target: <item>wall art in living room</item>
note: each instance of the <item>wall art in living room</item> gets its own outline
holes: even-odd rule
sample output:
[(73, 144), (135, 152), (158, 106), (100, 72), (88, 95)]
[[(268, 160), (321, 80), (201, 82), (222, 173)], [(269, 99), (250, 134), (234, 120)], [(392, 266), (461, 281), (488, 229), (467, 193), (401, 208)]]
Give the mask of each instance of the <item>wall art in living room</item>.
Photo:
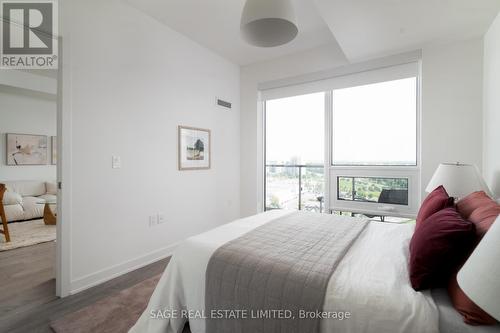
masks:
[(48, 158), (48, 140), (47, 136), (39, 135), (19, 134), (7, 133), (7, 165), (46, 165)]
[(211, 160), (211, 144), (210, 140), (211, 134), (210, 130), (192, 127), (182, 126), (178, 126), (178, 162), (179, 170), (192, 170), (209, 169)]

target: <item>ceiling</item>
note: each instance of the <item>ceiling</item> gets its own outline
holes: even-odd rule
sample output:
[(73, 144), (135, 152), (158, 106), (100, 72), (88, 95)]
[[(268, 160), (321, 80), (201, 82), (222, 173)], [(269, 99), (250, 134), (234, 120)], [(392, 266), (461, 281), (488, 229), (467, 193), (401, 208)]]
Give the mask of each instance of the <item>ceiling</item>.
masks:
[(500, 0), (314, 0), (319, 11), (347, 57), (351, 61), (398, 52), (413, 50), (428, 44), (461, 40), (483, 35), (496, 16), (500, 9)]
[(267, 60), (329, 44), (339, 50), (335, 53), (352, 61), (363, 60), (374, 57), (417, 49), (427, 44), (465, 39), (482, 35), (487, 29), (500, 10), (500, 0), (291, 0), (295, 7), (299, 28), (299, 33), (295, 40), (285, 45), (273, 48), (260, 48), (248, 45), (241, 39), (239, 29), (241, 13), (246, 0), (124, 0), (129, 4), (240, 66)]
[(244, 65), (282, 56), (310, 49), (325, 44), (336, 43), (335, 39), (327, 26), (310, 0), (292, 0), (296, 10), (299, 29), (299, 33), (293, 41), (285, 45), (272, 48), (261, 48), (249, 45), (240, 38), (240, 20), (245, 0), (126, 0), (126, 2), (163, 23), (237, 64)]

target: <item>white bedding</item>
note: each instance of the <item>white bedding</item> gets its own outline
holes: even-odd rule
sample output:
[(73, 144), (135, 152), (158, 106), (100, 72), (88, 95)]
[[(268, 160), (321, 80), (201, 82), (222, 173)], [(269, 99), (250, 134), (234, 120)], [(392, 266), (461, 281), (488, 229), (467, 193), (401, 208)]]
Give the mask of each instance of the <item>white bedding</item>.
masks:
[[(330, 279), (324, 305), (324, 311), (349, 311), (351, 315), (350, 319), (340, 320), (329, 319), (321, 321), (321, 332), (361, 333), (366, 332), (439, 332), (439, 320), (437, 308), (429, 293), (415, 292), (411, 287), (408, 277), (408, 246), (414, 227), (406, 224), (402, 225), (372, 222), (362, 233), (343, 259)], [(205, 287), (205, 274), (208, 262), (214, 251), (223, 244), (234, 239), (267, 222), (290, 213), (286, 211), (274, 210), (227, 224), (202, 234), (189, 238), (178, 247), (158, 284), (145, 311), (130, 332), (151, 333), (181, 333), (186, 319), (173, 311), (189, 310), (204, 311)], [(205, 327), (203, 318), (189, 318), (191, 333), (205, 333)], [(174, 315), (172, 319), (151, 318), (151, 312), (157, 316), (161, 310), (161, 316)]]

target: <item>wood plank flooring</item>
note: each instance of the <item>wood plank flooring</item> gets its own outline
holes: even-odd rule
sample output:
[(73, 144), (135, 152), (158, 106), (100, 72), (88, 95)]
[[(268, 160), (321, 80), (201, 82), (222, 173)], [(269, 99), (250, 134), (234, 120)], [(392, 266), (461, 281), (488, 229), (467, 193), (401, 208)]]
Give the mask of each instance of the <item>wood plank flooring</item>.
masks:
[(25, 311), (32, 307), (49, 302), (56, 299), (55, 292), (55, 242), (49, 242), (41, 244), (0, 252), (0, 318), (9, 314)]
[[(127, 288), (164, 271), (169, 259), (167, 258), (104, 283), (100, 285), (63, 299), (44, 297), (49, 294), (54, 295), (55, 291), (53, 282), (40, 287), (38, 291), (29, 291), (25, 293), (20, 293), (17, 300), (13, 301), (16, 297), (12, 298), (6, 297), (10, 303), (12, 308), (7, 312), (8, 306), (3, 307), (3, 299), (0, 299), (3, 312), (0, 312), (0, 332), (24, 333), (29, 332), (52, 332), (49, 326), (51, 321), (95, 302), (103, 298)], [(0, 252), (0, 295), (5, 292), (13, 297), (13, 293), (3, 284), (5, 281), (3, 264), (10, 263), (9, 267), (16, 266), (15, 257), (12, 253), (4, 256)], [(50, 249), (50, 245), (40, 244), (46, 247), (36, 245), (39, 250), (31, 249), (31, 256), (39, 258), (40, 262), (48, 263), (46, 257), (51, 250), (55, 256), (54, 248)], [(29, 293), (43, 295), (38, 301), (30, 301)], [(25, 258), (27, 272), (33, 272), (34, 268), (28, 268), (29, 260)], [(22, 270), (22, 263), (17, 269)], [(11, 282), (11, 289), (16, 282)], [(27, 303), (20, 306), (23, 301)], [(35, 262), (36, 258), (30, 259)], [(25, 257), (29, 257), (27, 252)]]

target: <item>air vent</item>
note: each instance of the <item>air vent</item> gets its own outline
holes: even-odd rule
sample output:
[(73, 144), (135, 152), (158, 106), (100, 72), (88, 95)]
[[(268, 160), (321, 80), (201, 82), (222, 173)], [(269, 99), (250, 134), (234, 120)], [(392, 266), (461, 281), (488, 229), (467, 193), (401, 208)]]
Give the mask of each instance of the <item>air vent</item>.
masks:
[(219, 106), (224, 107), (230, 109), (231, 109), (232, 105), (232, 103), (228, 102), (218, 98), (216, 98), (216, 104)]

